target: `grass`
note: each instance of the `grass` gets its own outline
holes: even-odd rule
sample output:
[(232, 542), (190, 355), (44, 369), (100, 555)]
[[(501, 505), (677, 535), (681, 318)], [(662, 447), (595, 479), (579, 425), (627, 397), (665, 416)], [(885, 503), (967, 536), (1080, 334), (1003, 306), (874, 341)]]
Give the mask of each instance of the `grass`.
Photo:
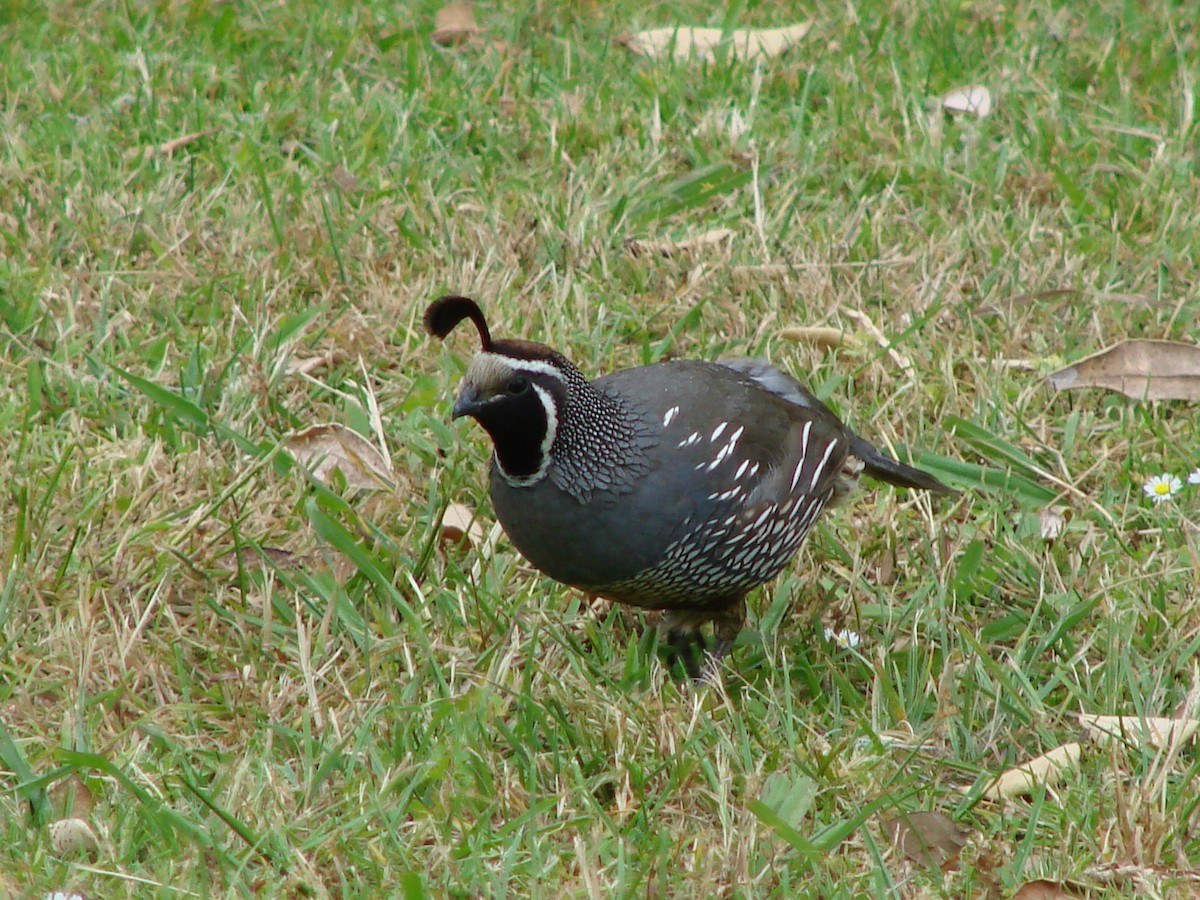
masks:
[[(5, 511), (0, 520), (0, 895), (37, 896), (61, 888), (98, 896), (1006, 896), (1038, 877), (1102, 895), (1192, 896), (1197, 878), (1200, 764), (1194, 752), (1089, 745), (1061, 785), (1003, 805), (980, 797), (996, 772), (1077, 738), (1076, 712), (1195, 715), (1200, 627), (1197, 489), (1152, 508), (1139, 490), (1145, 476), (1197, 466), (1195, 407), (1086, 392), (1051, 394), (1040, 375), (1126, 336), (1196, 340), (1199, 229), (1195, 90), (1200, 39), (1188, 4), (864, 3), (816, 8), (814, 30), (789, 54), (765, 66), (635, 60), (613, 39), (627, 30), (677, 23), (731, 27), (784, 25), (766, 4), (484, 4), (475, 13), (490, 39), (447, 50), (429, 43), (437, 4), (164, 2), (8, 4), (0, 16), (11, 60), (0, 78), (0, 465)], [(480, 297), (497, 332), (547, 341), (593, 373), (669, 356), (765, 355), (803, 377), (865, 436), (907, 448), (968, 492), (938, 503), (880, 487), (826, 518), (790, 570), (751, 599), (755, 618), (717, 688), (694, 690), (663, 671), (652, 627), (538, 577), (499, 535), (465, 551), (439, 546), (437, 523), (448, 502), (469, 504), (490, 524), (482, 433), (448, 423), (449, 400), (472, 345), (459, 334), (444, 349), (419, 331), (424, 304), (447, 289)], [(332, 420), (371, 436), (373, 402), (394, 463), (396, 490), (369, 493), (313, 483), (277, 449), (290, 432)], [(887, 847), (882, 818), (939, 809), (973, 833), (963, 856), (943, 874), (902, 860)], [(688, 257), (631, 256), (625, 239), (681, 239), (720, 226), (735, 232), (728, 245)], [(929, 100), (978, 82), (998, 99), (988, 118), (946, 118)], [(100, 840), (92, 857), (56, 852), (47, 827), (67, 815), (88, 819)], [(844, 327), (860, 345), (827, 352), (775, 336), (793, 324)], [(1064, 535), (1042, 541), (1038, 514), (1050, 501), (1070, 508)], [(824, 639), (826, 626), (863, 635), (853, 651)], [(732, 108), (749, 124), (738, 137), (720, 125)], [(739, 267), (783, 264), (784, 275), (747, 274)], [(879, 348), (861, 315), (895, 343)]]

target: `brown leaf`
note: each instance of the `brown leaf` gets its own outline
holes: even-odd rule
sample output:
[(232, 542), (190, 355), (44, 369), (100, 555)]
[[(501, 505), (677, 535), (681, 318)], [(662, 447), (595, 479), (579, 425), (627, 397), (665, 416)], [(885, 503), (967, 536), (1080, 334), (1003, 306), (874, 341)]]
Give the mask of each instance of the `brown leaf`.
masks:
[(318, 481), (329, 485), (334, 470), (340, 470), (348, 486), (373, 490), (393, 488), (391, 466), (379, 450), (362, 436), (343, 425), (334, 423), (313, 426), (285, 439), (284, 446)]
[(202, 139), (215, 133), (216, 129), (208, 129), (202, 131), (194, 132), (169, 140), (157, 145), (140, 148), (132, 148), (128, 155), (135, 158), (139, 156), (143, 159), (148, 159), (155, 155), (172, 156), (178, 151)]
[(484, 541), (484, 533), (482, 527), (471, 509), (461, 504), (455, 503), (449, 503), (442, 518), (440, 534), (440, 541), (444, 544), (453, 543), (461, 545), (473, 545), (477, 546)]
[(656, 241), (648, 241), (628, 239), (625, 243), (626, 249), (635, 257), (652, 254), (657, 254), (670, 259), (677, 254), (690, 253), (706, 248), (724, 244), (734, 236), (734, 232), (727, 228), (716, 228), (679, 241), (667, 239)]
[(1179, 718), (1099, 715), (1089, 714), (1078, 714), (1078, 720), (1092, 739), (1102, 741), (1115, 739), (1122, 740), (1138, 746), (1149, 746), (1153, 748), (1176, 746), (1190, 740), (1200, 728), (1200, 720), (1189, 718)]
[(478, 26), (475, 20), (473, 2), (452, 2), (438, 11), (435, 21), (435, 29), (430, 38), (438, 46), (457, 46), (483, 33), (483, 29)]
[(840, 347), (858, 348), (862, 344), (852, 335), (847, 333), (844, 329), (832, 327), (813, 326), (803, 327), (797, 326), (784, 328), (777, 332), (777, 337), (828, 349)]
[(954, 863), (971, 833), (943, 813), (932, 811), (919, 811), (904, 814), (884, 820), (884, 827), (890, 841), (895, 849), (909, 859), (935, 869), (947, 868)]
[(1049, 386), (1057, 390), (1094, 387), (1115, 391), (1136, 400), (1200, 400), (1200, 346), (1161, 340), (1127, 340), (1048, 375)]
[(334, 166), (331, 176), (331, 179), (336, 186), (345, 193), (351, 194), (359, 192), (363, 187), (363, 181), (341, 165)]
[(95, 803), (95, 795), (80, 776), (76, 773), (69, 778), (59, 782), (50, 790), (51, 795), (54, 800), (56, 809), (71, 813), (81, 818), (89, 815)]
[(289, 361), (285, 370), (287, 374), (292, 375), (296, 374), (309, 375), (321, 369), (328, 368), (333, 368), (344, 361), (348, 354), (343, 350), (335, 348), (328, 350), (319, 356), (303, 357), (292, 357)]
[(740, 29), (728, 31), (717, 28), (697, 28), (674, 26), (647, 30), (623, 37), (619, 40), (632, 52), (654, 58), (694, 58), (712, 60), (718, 48), (726, 47), (730, 58), (741, 60), (778, 56), (802, 39), (811, 27), (811, 21), (774, 29)]
[(1081, 752), (1080, 743), (1073, 742), (1057, 748), (1001, 773), (982, 794), (985, 799), (997, 800), (1032, 794), (1041, 783), (1050, 788), (1057, 784), (1064, 772), (1077, 766)]
[(1012, 896), (1012, 900), (1075, 900), (1085, 895), (1063, 884), (1052, 882), (1048, 880), (1040, 879), (1023, 884)]

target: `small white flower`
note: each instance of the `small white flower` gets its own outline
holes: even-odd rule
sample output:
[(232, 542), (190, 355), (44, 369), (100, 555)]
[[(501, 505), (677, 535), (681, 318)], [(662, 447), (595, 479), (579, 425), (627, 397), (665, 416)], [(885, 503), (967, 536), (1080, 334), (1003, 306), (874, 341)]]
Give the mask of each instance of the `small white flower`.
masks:
[(835, 632), (832, 628), (826, 627), (824, 630), (824, 636), (826, 640), (834, 643), (844, 649), (855, 649), (859, 647), (862, 641), (861, 637), (858, 633), (848, 629), (839, 630)]
[(1198, 468), (1191, 472), (1187, 477), (1188, 484), (1195, 485), (1200, 485), (1200, 468)]
[(1182, 489), (1182, 482), (1178, 477), (1167, 473), (1148, 479), (1143, 488), (1144, 492), (1157, 504), (1170, 500), (1174, 494)]

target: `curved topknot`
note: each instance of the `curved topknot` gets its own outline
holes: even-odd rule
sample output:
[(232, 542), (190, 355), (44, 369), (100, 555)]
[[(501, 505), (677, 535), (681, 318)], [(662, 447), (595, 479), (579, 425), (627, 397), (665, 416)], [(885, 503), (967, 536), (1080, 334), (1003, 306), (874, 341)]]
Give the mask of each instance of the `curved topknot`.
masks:
[(430, 334), (443, 339), (464, 319), (469, 318), (478, 330), (483, 351), (489, 351), (493, 345), (489, 329), (481, 309), (475, 301), (468, 297), (455, 295), (445, 295), (433, 301), (425, 311), (423, 319), (425, 328)]

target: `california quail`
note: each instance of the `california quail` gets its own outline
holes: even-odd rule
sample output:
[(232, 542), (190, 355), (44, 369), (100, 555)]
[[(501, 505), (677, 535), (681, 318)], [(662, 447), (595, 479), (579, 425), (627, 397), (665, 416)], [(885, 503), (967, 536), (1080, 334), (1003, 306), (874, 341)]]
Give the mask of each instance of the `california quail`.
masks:
[(590, 382), (568, 359), (543, 344), (519, 340), (493, 340), (480, 307), (466, 296), (443, 296), (428, 307), (423, 320), (428, 331), (442, 339), (464, 318), (473, 321), (483, 345), (472, 360), (453, 408), (453, 418), (470, 415), (486, 429), (494, 444), (490, 484), (495, 513), (511, 541), (532, 564), (555, 580), (625, 604), (664, 611), (669, 644), (694, 677), (700, 671), (696, 651), (705, 646), (700, 627), (712, 621), (716, 656), (728, 652), (745, 621), (745, 594), (782, 570), (826, 507), (839, 504), (853, 491), (861, 473), (903, 487), (955, 493), (931, 475), (890, 458), (852, 431), (795, 379), (759, 360), (673, 361), (618, 371)]

